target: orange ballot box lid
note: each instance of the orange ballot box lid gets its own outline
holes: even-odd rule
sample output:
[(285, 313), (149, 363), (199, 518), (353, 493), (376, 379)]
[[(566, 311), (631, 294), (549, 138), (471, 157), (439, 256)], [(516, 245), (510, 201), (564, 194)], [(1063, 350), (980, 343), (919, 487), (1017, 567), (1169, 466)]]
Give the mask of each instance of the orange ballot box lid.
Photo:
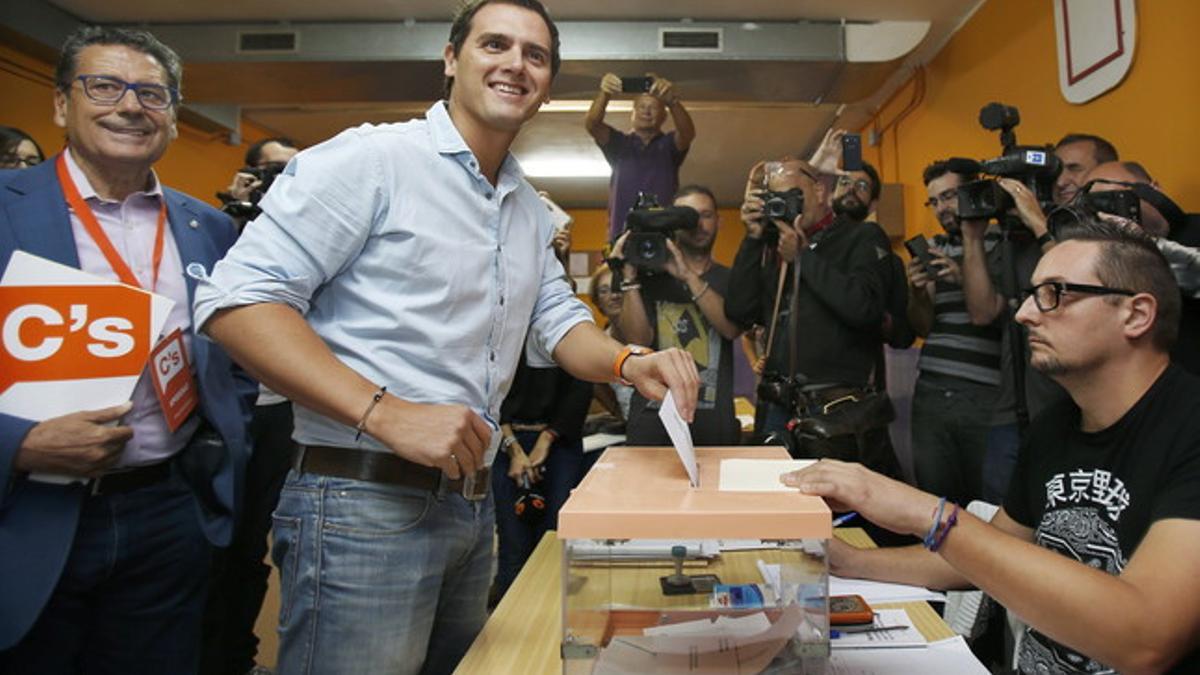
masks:
[(770, 492), (719, 491), (721, 461), (725, 459), (754, 459), (785, 460), (789, 458), (783, 447), (701, 447), (695, 449), (701, 486), (691, 487), (686, 470), (672, 447), (609, 447), (559, 511), (558, 532), (559, 539), (769, 539), (778, 540), (829, 539), (832, 534), (832, 514), (822, 499), (792, 491)]

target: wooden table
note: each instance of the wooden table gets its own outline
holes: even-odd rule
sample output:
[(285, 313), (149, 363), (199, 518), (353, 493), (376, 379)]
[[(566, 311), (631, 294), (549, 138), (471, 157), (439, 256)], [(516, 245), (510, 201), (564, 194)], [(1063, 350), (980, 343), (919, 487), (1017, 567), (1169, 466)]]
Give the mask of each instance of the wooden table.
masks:
[[(553, 531), (545, 535), (454, 673), (462, 675), (474, 675), (498, 673), (521, 673), (531, 675), (558, 675), (563, 671), (559, 651), (562, 634), (561, 558), (562, 544)], [(953, 637), (954, 633), (926, 602), (874, 604), (879, 608), (904, 608), (920, 632), (930, 641)], [(862, 547), (875, 547), (863, 530), (856, 528), (839, 528), (834, 534), (848, 543)]]

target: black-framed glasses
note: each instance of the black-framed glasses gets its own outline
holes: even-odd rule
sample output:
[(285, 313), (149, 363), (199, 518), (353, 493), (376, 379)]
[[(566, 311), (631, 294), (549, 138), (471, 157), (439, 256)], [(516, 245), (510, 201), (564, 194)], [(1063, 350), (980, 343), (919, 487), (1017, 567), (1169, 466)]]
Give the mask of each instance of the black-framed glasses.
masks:
[(1048, 281), (1023, 290), (1023, 297), (1033, 296), (1036, 307), (1043, 313), (1056, 309), (1060, 304), (1062, 295), (1068, 292), (1095, 295), (1112, 295), (1133, 296), (1137, 294), (1133, 291), (1103, 286), (1056, 281)]
[(865, 179), (858, 179), (856, 180), (848, 176), (843, 176), (838, 179), (838, 185), (842, 187), (851, 187), (851, 186), (857, 190), (865, 192), (869, 191), (871, 187), (871, 183)]
[(957, 188), (951, 188), (931, 197), (924, 202), (924, 205), (931, 208), (937, 208), (939, 203), (949, 205), (953, 202), (957, 202), (958, 193)]
[(179, 101), (179, 93), (177, 89), (154, 83), (130, 83), (115, 77), (103, 75), (79, 75), (75, 79), (81, 82), (84, 93), (93, 102), (106, 105), (115, 105), (120, 101), (127, 91), (132, 90), (142, 106), (147, 109), (159, 111), (168, 109)]

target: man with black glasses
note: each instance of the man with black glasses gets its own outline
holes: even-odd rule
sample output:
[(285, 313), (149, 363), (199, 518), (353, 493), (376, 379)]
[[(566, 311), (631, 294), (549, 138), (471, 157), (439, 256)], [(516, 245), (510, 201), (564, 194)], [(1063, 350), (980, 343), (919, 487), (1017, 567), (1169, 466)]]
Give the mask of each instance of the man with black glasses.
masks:
[(989, 524), (939, 498), (852, 464), (828, 461), (784, 477), (784, 482), (892, 530), (923, 538), (924, 546), (862, 551), (834, 541), (829, 554), (831, 571), (844, 576), (910, 583), (935, 588), (978, 587), (1029, 624), (1019, 646), (1018, 667), (1022, 673), (1195, 672), (1200, 668), (1200, 577), (1194, 573), (1200, 562), (1200, 381), (1169, 361), (1179, 315), (1178, 292), (1166, 261), (1150, 238), (1136, 228), (1089, 220), (1059, 232), (1060, 243), (1042, 258), (1016, 319), (1028, 327), (1032, 366), (1059, 382), (1071, 395), (1034, 420), (1002, 508)]
[[(924, 490), (949, 496), (952, 501), (964, 505), (980, 497), (987, 434), (1001, 378), (1000, 368), (1002, 327), (997, 324), (975, 325), (970, 321), (962, 287), (961, 270), (963, 243), (957, 216), (957, 187), (977, 177), (946, 161), (933, 162), (923, 173), (929, 205), (945, 232), (935, 237), (928, 263), (914, 256), (908, 264), (908, 317), (916, 332), (925, 339), (918, 365), (919, 373), (913, 396), (911, 424), (912, 448), (917, 485)], [(1000, 266), (998, 237), (990, 235), (984, 244), (989, 270), (996, 275)]]
[(56, 74), (54, 121), (66, 131), (67, 149), (45, 164), (18, 172), (0, 172), (0, 266), (18, 249), (109, 279), (157, 293), (174, 301), (158, 344), (179, 347), (193, 365), (184, 365), (199, 393), (199, 404), (166, 417), (172, 401), (160, 396), (150, 368), (144, 370), (128, 403), (101, 410), (83, 411), (39, 422), (0, 414), (0, 588), (0, 673), (191, 673), (196, 671), (212, 546), (228, 545), (244, 464), (250, 450), (245, 435), (254, 383), (236, 376), (227, 354), (209, 341), (195, 338), (189, 297), (194, 283), (184, 272), (211, 268), (236, 239), (233, 224), (215, 209), (162, 185), (152, 168), (174, 138), (182, 67), (177, 54), (146, 32), (89, 26), (73, 33), (65, 43)]

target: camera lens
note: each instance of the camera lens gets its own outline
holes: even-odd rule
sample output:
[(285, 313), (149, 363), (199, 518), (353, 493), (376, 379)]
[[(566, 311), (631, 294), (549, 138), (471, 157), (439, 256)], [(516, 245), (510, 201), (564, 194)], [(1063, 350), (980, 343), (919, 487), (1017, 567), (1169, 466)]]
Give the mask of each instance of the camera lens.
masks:
[(644, 260), (652, 260), (656, 257), (657, 249), (655, 242), (651, 239), (641, 239), (638, 243), (636, 254), (638, 257)]

